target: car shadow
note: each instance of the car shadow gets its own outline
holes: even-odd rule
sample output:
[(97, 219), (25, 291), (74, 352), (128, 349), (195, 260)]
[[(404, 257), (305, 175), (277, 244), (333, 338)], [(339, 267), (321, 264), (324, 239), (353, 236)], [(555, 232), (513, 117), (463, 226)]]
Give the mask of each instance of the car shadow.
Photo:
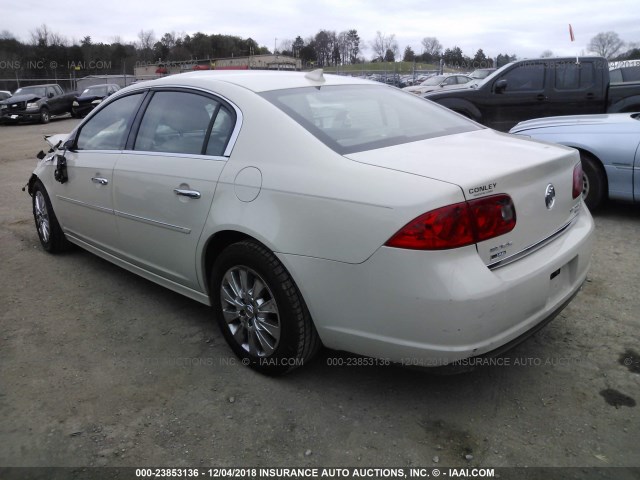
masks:
[(623, 219), (640, 219), (640, 204), (635, 204), (628, 202), (617, 201), (609, 200), (595, 210), (591, 212), (594, 218), (594, 219), (603, 218), (614, 219), (618, 218)]

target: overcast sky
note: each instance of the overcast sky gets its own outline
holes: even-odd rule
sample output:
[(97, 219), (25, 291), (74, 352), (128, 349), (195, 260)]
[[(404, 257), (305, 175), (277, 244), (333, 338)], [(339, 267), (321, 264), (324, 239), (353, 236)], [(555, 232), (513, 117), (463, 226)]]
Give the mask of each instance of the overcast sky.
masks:
[[(367, 47), (378, 31), (388, 35), (395, 34), (401, 53), (408, 44), (417, 53), (421, 52), (420, 40), (427, 36), (436, 36), (445, 48), (459, 46), (466, 55), (473, 56), (480, 47), (489, 56), (494, 57), (500, 53), (515, 54), (522, 58), (538, 57), (544, 50), (550, 50), (556, 55), (573, 55), (586, 52), (589, 40), (599, 32), (614, 31), (626, 42), (640, 42), (640, 3), (636, 0), (609, 0), (605, 2), (590, 0), (495, 0), (470, 1), (456, 0), (309, 0), (244, 0), (240, 1), (196, 0), (181, 2), (174, 0), (156, 0), (144, 2), (110, 0), (94, 4), (77, 0), (22, 0), (2, 9), (0, 31), (7, 30), (23, 41), (30, 41), (30, 32), (44, 23), (53, 31), (78, 41), (88, 35), (96, 42), (111, 43), (116, 35), (125, 41), (135, 41), (140, 30), (153, 30), (158, 39), (167, 32), (192, 34), (196, 32), (228, 34), (252, 39), (273, 51), (274, 43), (300, 36), (306, 39), (322, 29), (340, 31), (356, 28), (361, 39), (361, 46)], [(575, 43), (569, 40), (568, 23), (573, 25)], [(374, 54), (369, 47), (362, 52), (368, 60)]]

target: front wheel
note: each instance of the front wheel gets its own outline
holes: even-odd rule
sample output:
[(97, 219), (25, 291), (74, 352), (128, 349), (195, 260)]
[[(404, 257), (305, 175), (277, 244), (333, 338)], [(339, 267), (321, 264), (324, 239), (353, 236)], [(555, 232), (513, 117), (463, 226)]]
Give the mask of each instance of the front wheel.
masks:
[(43, 107), (40, 111), (40, 123), (45, 124), (49, 123), (50, 119), (50, 114), (48, 109)]
[(606, 181), (604, 172), (599, 163), (589, 154), (582, 152), (580, 154), (583, 172), (583, 185), (582, 196), (585, 203), (590, 210), (595, 210), (601, 204), (605, 197), (606, 189)]
[(55, 253), (68, 250), (71, 245), (66, 238), (59, 224), (56, 216), (54, 212), (48, 195), (42, 183), (38, 179), (33, 186), (32, 199), (33, 214), (38, 235), (43, 248), (50, 253)]
[(225, 338), (234, 352), (245, 364), (265, 374), (278, 375), (303, 365), (312, 358), (320, 347), (319, 338), (302, 297), (290, 275), (272, 252), (259, 243), (252, 241), (244, 241), (230, 245), (222, 252), (214, 264), (211, 280), (212, 304), (215, 316)]

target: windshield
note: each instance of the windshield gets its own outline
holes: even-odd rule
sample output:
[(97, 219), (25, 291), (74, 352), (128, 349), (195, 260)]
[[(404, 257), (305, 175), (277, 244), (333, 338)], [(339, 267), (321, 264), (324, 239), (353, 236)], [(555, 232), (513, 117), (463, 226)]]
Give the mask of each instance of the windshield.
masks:
[(25, 87), (18, 89), (14, 94), (14, 96), (23, 95), (34, 95), (40, 97), (45, 97), (46, 95), (46, 88), (44, 87)]
[(106, 96), (107, 94), (107, 86), (105, 85), (100, 85), (98, 86), (92, 86), (87, 88), (83, 91), (81, 96)]
[(490, 82), (498, 76), (502, 74), (503, 71), (515, 63), (516, 62), (512, 62), (501, 67), (483, 79), (478, 83), (478, 86), (486, 84), (488, 82)]
[(421, 83), (421, 85), (426, 86), (436, 86), (440, 84), (446, 77), (446, 76), (439, 75), (437, 76), (433, 76)]
[(482, 128), (446, 109), (416, 96), (391, 87), (383, 86), (354, 85), (341, 86), (310, 87), (267, 92), (260, 94), (291, 117), (326, 145), (341, 155), (391, 146), (441, 136), (477, 130)]

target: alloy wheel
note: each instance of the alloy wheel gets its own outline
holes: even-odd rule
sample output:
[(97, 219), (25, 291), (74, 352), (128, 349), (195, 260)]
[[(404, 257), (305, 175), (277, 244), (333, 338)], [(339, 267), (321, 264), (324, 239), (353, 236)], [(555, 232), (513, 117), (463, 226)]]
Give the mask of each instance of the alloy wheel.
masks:
[(250, 268), (243, 266), (234, 266), (226, 272), (221, 283), (220, 294), (223, 315), (227, 325), (235, 341), (247, 352), (256, 357), (267, 357), (273, 354), (279, 343), (281, 334), (281, 323), (277, 304), (272, 292), (263, 278)]

